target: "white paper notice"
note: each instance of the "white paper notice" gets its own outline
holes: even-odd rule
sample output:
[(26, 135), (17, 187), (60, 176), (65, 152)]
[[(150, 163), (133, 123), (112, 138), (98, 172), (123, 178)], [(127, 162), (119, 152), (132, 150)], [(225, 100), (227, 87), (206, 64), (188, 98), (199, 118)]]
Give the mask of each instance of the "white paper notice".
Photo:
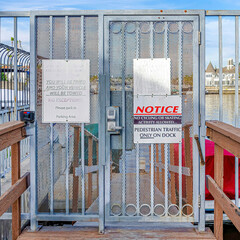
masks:
[(43, 117), (42, 122), (45, 123), (90, 123), (90, 60), (43, 60), (42, 67), (42, 87), (43, 91), (42, 104)]
[(178, 95), (173, 95), (169, 96), (134, 96), (134, 143), (178, 143), (182, 142), (182, 97)]
[(166, 58), (156, 58), (152, 59), (134, 59), (133, 62), (134, 91), (134, 95), (166, 95), (164, 94), (170, 95), (171, 93), (171, 84), (170, 86), (171, 80), (170, 82), (171, 76), (171, 62), (170, 58), (164, 59)]

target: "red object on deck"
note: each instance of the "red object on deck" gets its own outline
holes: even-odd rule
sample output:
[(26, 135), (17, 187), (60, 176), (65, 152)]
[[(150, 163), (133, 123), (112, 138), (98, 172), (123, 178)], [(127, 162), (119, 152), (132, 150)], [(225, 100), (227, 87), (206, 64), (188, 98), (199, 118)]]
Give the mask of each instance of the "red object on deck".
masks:
[[(227, 196), (231, 199), (235, 199), (235, 156), (227, 151), (225, 149), (224, 151), (224, 191)], [(211, 140), (207, 140), (205, 141), (206, 165), (206, 175), (209, 175), (214, 178), (214, 144)], [(210, 193), (206, 186), (206, 195), (205, 193), (206, 200), (213, 200), (213, 198)], [(239, 194), (240, 192), (240, 185), (239, 187)], [(238, 172), (240, 168), (240, 167), (238, 167)], [(239, 175), (239, 181), (240, 179), (240, 173)]]
[[(235, 199), (235, 156), (227, 151), (225, 149), (224, 151), (224, 191), (227, 196), (231, 199)], [(211, 141), (206, 139), (205, 142), (205, 151), (206, 171), (206, 175), (210, 175), (213, 179), (214, 177), (214, 143)], [(179, 166), (178, 165), (178, 159), (179, 145), (175, 143), (174, 149), (174, 153), (175, 165)], [(185, 157), (184, 144), (184, 140), (183, 138), (182, 145), (182, 165), (185, 166)], [(213, 198), (207, 188), (208, 187), (205, 187), (206, 191), (205, 196), (206, 200), (213, 200)], [(184, 175), (182, 179), (183, 183), (183, 196), (186, 196), (186, 188), (185, 177)], [(192, 152), (192, 138), (190, 139), (191, 143), (191, 154)], [(176, 180), (177, 188), (178, 186), (178, 177)], [(240, 196), (240, 183), (239, 185), (239, 198)], [(238, 170), (240, 170), (240, 160), (239, 161), (239, 165)], [(240, 171), (239, 172), (239, 183), (240, 181)]]

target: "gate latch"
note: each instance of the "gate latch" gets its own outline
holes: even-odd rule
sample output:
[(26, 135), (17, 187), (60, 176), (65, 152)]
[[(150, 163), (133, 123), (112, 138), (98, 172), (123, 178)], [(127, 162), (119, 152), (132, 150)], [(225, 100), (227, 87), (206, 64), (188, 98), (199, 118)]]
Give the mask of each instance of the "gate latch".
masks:
[(120, 130), (124, 129), (122, 128), (124, 127), (120, 126), (119, 125), (120, 120), (119, 122), (120, 117), (119, 112), (119, 107), (117, 106), (109, 106), (111, 107), (107, 107), (107, 112), (106, 110), (107, 117), (107, 131), (111, 134), (120, 134)]

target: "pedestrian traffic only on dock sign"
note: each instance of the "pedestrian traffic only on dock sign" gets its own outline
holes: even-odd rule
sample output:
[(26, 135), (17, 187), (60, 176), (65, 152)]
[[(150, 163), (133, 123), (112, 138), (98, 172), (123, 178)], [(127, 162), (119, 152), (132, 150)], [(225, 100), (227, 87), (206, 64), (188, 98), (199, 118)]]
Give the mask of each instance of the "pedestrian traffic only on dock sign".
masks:
[(167, 95), (163, 96), (134, 96), (134, 143), (180, 143), (182, 140), (182, 101), (182, 97), (178, 95)]

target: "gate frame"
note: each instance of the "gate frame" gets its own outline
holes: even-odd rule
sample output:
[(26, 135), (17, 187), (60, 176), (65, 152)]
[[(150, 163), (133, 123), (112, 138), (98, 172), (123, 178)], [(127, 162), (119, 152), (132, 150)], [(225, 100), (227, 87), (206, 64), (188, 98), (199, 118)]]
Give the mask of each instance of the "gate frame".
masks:
[[(98, 42), (99, 46), (98, 50), (99, 66), (99, 84), (100, 88), (99, 93), (99, 104), (106, 107), (106, 100), (104, 94), (103, 96), (105, 86), (104, 65), (104, 16), (152, 16), (156, 15), (163, 16), (184, 16), (188, 15), (193, 16), (198, 16), (199, 18), (200, 41), (201, 43), (199, 47), (199, 79), (200, 91), (199, 122), (200, 138), (203, 154), (205, 158), (205, 10), (162, 10), (91, 10), (37, 11), (0, 11), (0, 17), (30, 17), (30, 65), (35, 67), (30, 67), (30, 85), (31, 89), (30, 102), (30, 110), (35, 112), (36, 108), (36, 45), (36, 17), (41, 16), (98, 16)], [(31, 129), (30, 146), (30, 150), (31, 162), (30, 166), (31, 174), (31, 195), (30, 199), (31, 205), (30, 210), (31, 230), (34, 231), (37, 229), (39, 220), (47, 220), (51, 221), (58, 220), (72, 221), (81, 219), (83, 220), (87, 220), (91, 218), (90, 216), (80, 216), (72, 214), (67, 215), (63, 214), (56, 214), (52, 215), (48, 214), (39, 214), (37, 211), (37, 174), (37, 134), (36, 123), (34, 123), (34, 128)], [(105, 134), (105, 107), (100, 112), (99, 125), (100, 123), (99, 134), (99, 188), (99, 211), (99, 215), (96, 216), (99, 218), (99, 231), (104, 233), (105, 224), (104, 205), (105, 179), (104, 181), (105, 172), (105, 143), (106, 139)], [(198, 227), (200, 231), (205, 231), (205, 166), (200, 165), (199, 174), (200, 181), (199, 188), (199, 204), (200, 208), (199, 213), (199, 220)], [(240, 15), (240, 11), (210, 11), (209, 12), (221, 15)], [(207, 16), (208, 11), (206, 11)]]
[[(193, 61), (193, 75), (195, 76), (193, 80), (193, 89), (197, 89), (193, 93), (193, 99), (198, 98), (198, 105), (194, 105), (193, 112), (193, 118), (199, 120), (199, 107), (200, 103), (199, 88), (200, 84), (199, 83), (199, 48), (198, 39), (197, 35), (199, 31), (199, 16), (192, 15), (190, 16), (177, 16), (173, 15), (163, 16), (156, 15), (148, 16), (147, 15), (141, 16), (138, 15), (134, 16), (128, 16), (122, 15), (120, 16), (104, 16), (104, 32), (105, 30), (104, 46), (105, 54), (104, 59), (107, 64), (104, 64), (106, 79), (106, 107), (111, 106), (110, 99), (110, 77), (109, 73), (110, 69), (109, 63), (110, 55), (109, 41), (110, 35), (109, 26), (110, 28), (110, 22), (120, 22), (118, 23), (127, 22), (172, 22), (182, 22), (191, 21), (194, 29), (193, 40), (193, 57), (197, 62)], [(110, 186), (111, 182), (110, 177), (110, 148), (111, 150), (110, 141), (110, 134), (106, 131), (106, 150), (105, 189), (106, 187), (105, 196), (105, 214), (106, 222), (119, 221), (136, 221), (171, 222), (175, 221), (184, 222), (192, 221), (199, 222), (198, 214), (199, 216), (198, 205), (199, 188), (193, 195), (193, 208), (194, 218), (190, 220), (188, 217), (181, 216), (183, 217), (176, 216), (176, 218), (169, 216), (156, 217), (148, 216), (113, 216), (109, 215), (111, 202), (110, 191), (111, 187)], [(193, 185), (196, 184), (199, 186), (199, 165), (195, 165), (199, 163), (199, 159), (193, 158), (193, 168), (195, 168), (193, 179)], [(199, 135), (199, 125), (198, 121), (193, 122), (193, 131), (193, 135)], [(198, 152), (197, 147), (195, 142), (193, 142), (193, 156), (197, 156)], [(126, 147), (122, 141), (122, 150)], [(125, 108), (121, 105), (120, 107), (123, 108), (123, 112), (125, 112)], [(153, 49), (152, 45), (149, 49)], [(126, 99), (122, 99), (122, 101), (126, 101)], [(125, 128), (123, 124), (123, 132)]]
[[(90, 10), (75, 10), (73, 11), (30, 11), (30, 40), (31, 66), (35, 66), (30, 71), (31, 82), (30, 85), (33, 91), (30, 98), (30, 110), (35, 111), (36, 109), (36, 45), (36, 18), (42, 16), (98, 16), (98, 48), (99, 70), (99, 102), (100, 106), (106, 106), (105, 90), (106, 86), (106, 77), (104, 74), (104, 65), (105, 61), (104, 50), (104, 17), (109, 16), (119, 16), (123, 17), (132, 16), (179, 16), (198, 16), (199, 18), (200, 43), (199, 50), (199, 84), (200, 97), (199, 108), (199, 131), (202, 149), (205, 158), (205, 11), (203, 10), (121, 10), (102, 10), (98, 11)], [(99, 214), (96, 216), (89, 216), (76, 214), (71, 214), (67, 215), (63, 214), (56, 214), (52, 215), (46, 214), (41, 214), (37, 212), (37, 177), (36, 173), (37, 167), (37, 135), (36, 122), (35, 124), (35, 128), (32, 132), (31, 141), (31, 182), (34, 183), (31, 188), (31, 213), (30, 217), (31, 223), (31, 230), (37, 230), (39, 220), (63, 220), (67, 221), (82, 220), (88, 221), (87, 220), (98, 217), (99, 219), (99, 232), (104, 232), (105, 226), (105, 177), (106, 155), (105, 148), (106, 138), (105, 123), (106, 109), (103, 107), (99, 114), (99, 196)], [(199, 173), (200, 182), (199, 185), (199, 202), (198, 227), (200, 231), (205, 231), (205, 166), (200, 166)]]

